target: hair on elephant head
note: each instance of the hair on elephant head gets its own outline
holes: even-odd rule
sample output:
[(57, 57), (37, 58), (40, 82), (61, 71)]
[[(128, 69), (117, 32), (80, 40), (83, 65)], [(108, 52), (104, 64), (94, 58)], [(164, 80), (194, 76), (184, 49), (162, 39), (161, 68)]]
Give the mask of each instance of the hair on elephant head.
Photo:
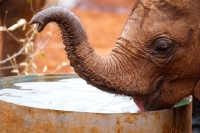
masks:
[(61, 7), (51, 7), (39, 13), (31, 20), (30, 24), (37, 23), (39, 32), (50, 22), (56, 22), (60, 28), (62, 36), (71, 65), (79, 75), (89, 83), (104, 91), (108, 92), (132, 97), (139, 108), (143, 111), (157, 110), (160, 109), (169, 108), (187, 96), (192, 95), (200, 99), (200, 88), (199, 84), (200, 74), (200, 32), (199, 28), (200, 18), (200, 0), (138, 0), (122, 32), (109, 56), (103, 57), (97, 54), (93, 49), (88, 40), (87, 35), (80, 21), (72, 12), (65, 8)]

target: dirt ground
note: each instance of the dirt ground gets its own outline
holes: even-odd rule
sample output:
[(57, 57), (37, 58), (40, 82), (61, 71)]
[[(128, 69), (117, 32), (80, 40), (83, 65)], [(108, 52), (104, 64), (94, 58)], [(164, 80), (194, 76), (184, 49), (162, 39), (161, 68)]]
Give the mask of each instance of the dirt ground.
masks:
[[(81, 0), (72, 10), (80, 19), (84, 26), (88, 34), (89, 40), (94, 48), (96, 52), (103, 56), (109, 55), (109, 53), (114, 45), (124, 26), (134, 4), (135, 0), (108, 0), (110, 1), (104, 0)], [(46, 45), (44, 52), (45, 57), (38, 55), (35, 59), (38, 69), (38, 73), (73, 73), (74, 71), (70, 65), (64, 50), (64, 45), (62, 44), (61, 35), (59, 30), (56, 24), (53, 23), (48, 25), (42, 33), (38, 34), (37, 42), (42, 45), (47, 40), (49, 31), (53, 31), (52, 36)], [(68, 66), (61, 67), (57, 72), (56, 69), (58, 66), (62, 66), (62, 62), (67, 62)], [(46, 65), (48, 70), (44, 72), (43, 70)]]

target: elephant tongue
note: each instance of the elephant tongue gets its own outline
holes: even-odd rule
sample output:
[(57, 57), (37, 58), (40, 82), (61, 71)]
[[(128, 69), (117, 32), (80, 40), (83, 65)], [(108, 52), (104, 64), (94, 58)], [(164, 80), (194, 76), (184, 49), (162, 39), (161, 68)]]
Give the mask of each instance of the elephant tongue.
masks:
[(144, 108), (144, 103), (142, 99), (143, 98), (135, 97), (134, 95), (133, 99), (135, 103), (138, 107), (140, 110), (140, 112), (144, 112), (145, 111)]

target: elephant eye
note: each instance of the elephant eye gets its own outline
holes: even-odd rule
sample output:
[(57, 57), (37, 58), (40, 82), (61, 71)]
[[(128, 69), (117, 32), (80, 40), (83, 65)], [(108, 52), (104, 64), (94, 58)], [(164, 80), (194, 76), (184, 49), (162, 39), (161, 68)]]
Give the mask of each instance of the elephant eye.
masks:
[(154, 50), (153, 51), (153, 55), (156, 56), (160, 57), (160, 56), (164, 57), (162, 56), (166, 56), (172, 52), (175, 44), (171, 39), (165, 38), (160, 38), (156, 39), (153, 43)]

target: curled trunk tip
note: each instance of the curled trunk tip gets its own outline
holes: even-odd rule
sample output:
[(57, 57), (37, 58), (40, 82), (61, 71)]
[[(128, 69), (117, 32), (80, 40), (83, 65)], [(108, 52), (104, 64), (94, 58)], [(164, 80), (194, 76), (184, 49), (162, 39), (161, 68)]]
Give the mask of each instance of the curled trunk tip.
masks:
[(58, 6), (52, 6), (38, 13), (31, 19), (30, 24), (37, 24), (37, 31), (40, 32), (41, 32), (48, 23), (52, 22), (56, 22), (58, 25), (61, 31), (62, 36), (64, 44), (67, 45), (78, 45), (82, 43), (83, 41), (87, 41), (87, 35), (84, 28), (76, 15), (66, 8)]

